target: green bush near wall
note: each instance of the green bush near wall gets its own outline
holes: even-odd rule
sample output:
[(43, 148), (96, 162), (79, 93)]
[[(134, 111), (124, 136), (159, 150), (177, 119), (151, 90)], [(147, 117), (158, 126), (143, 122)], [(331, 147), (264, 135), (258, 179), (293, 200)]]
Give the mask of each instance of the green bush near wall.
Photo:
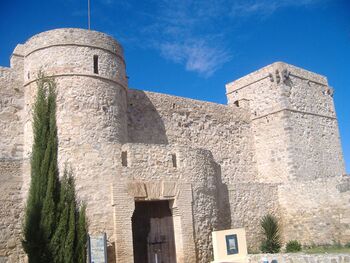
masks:
[(293, 240), (289, 241), (286, 245), (286, 251), (287, 253), (294, 252), (298, 252), (302, 250), (302, 247), (300, 243), (296, 240)]

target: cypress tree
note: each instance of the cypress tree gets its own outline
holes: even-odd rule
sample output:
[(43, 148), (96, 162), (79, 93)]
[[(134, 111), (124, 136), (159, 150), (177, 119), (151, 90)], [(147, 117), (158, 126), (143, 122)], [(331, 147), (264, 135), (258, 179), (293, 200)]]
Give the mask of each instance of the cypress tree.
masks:
[(86, 254), (87, 234), (86, 210), (86, 205), (82, 203), (80, 210), (81, 211), (77, 211), (77, 232), (76, 230), (77, 238), (77, 242), (75, 252), (75, 262), (80, 263), (85, 263), (87, 259)]
[(60, 197), (58, 205), (58, 209), (59, 213), (57, 218), (58, 222), (56, 230), (53, 236), (51, 241), (51, 245), (53, 253), (54, 263), (59, 263), (64, 262), (64, 255), (66, 239), (67, 235), (68, 221), (69, 210), (68, 205), (68, 196), (66, 195), (68, 187), (68, 172), (66, 168), (65, 168), (63, 177), (62, 177), (60, 185)]
[(45, 263), (50, 262), (59, 263), (86, 262), (87, 224), (86, 226), (85, 206), (79, 208), (76, 201), (74, 179), (71, 170), (65, 168), (63, 177), (61, 182), (59, 177), (57, 161), (58, 145), (56, 119), (56, 85), (53, 79), (45, 77), (42, 73), (39, 73), (37, 84), (38, 87), (36, 101), (34, 105), (33, 120), (33, 128), (34, 140), (32, 149), (31, 164), (31, 180), (23, 226), (23, 247), (28, 256), (29, 263)]
[(67, 263), (69, 262), (73, 262), (74, 260), (74, 254), (76, 242), (76, 208), (75, 191), (74, 180), (72, 176), (72, 175), (71, 171), (68, 175), (68, 179), (66, 192), (67, 198), (68, 215), (67, 230), (67, 236), (65, 244), (64, 255), (65, 253), (64, 257)]
[[(53, 196), (56, 191), (58, 177), (57, 168), (57, 158), (51, 158), (57, 154), (57, 132), (55, 114), (55, 95), (55, 84), (53, 80), (47, 78), (39, 72), (37, 84), (38, 88), (36, 101), (34, 105), (33, 120), (33, 130), (34, 140), (32, 148), (31, 165), (31, 180), (27, 203), (23, 228), (24, 237), (23, 242), (23, 247), (28, 256), (29, 263), (34, 263), (49, 262), (51, 257), (48, 242), (54, 228), (52, 224), (53, 220), (49, 223), (50, 218), (55, 215), (55, 208)], [(53, 194), (47, 197), (48, 183), (50, 183), (50, 187)]]
[[(57, 161), (58, 142), (57, 137), (56, 114), (56, 102), (55, 85), (53, 81), (49, 80), (48, 94), (47, 98), (48, 106), (49, 130), (48, 141), (44, 157), (42, 168), (42, 174), (47, 175), (46, 192), (43, 200), (43, 204), (41, 224), (44, 233), (44, 237), (48, 247), (49, 243), (55, 231), (58, 196), (59, 187)], [(49, 257), (50, 261), (53, 260)]]
[(85, 206), (83, 205), (80, 209), (77, 204), (75, 193), (75, 185), (72, 171), (66, 167), (64, 171), (64, 175), (61, 181), (60, 201), (58, 205), (59, 215), (59, 220), (56, 231), (51, 242), (51, 246), (53, 249), (55, 263), (86, 263), (87, 224), (86, 226)]

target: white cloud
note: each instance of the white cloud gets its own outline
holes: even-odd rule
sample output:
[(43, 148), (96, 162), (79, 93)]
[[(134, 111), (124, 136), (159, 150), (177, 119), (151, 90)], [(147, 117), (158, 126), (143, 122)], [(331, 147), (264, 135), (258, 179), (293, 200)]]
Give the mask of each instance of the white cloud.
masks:
[(239, 17), (240, 16), (253, 15), (257, 14), (266, 16), (272, 14), (279, 9), (283, 8), (292, 7), (302, 7), (315, 5), (316, 4), (327, 0), (247, 0), (245, 1), (236, 1), (231, 7), (231, 15)]
[[(141, 38), (138, 42), (143, 47), (159, 50), (162, 56), (176, 63), (183, 64), (188, 71), (196, 72), (206, 77), (210, 76), (224, 64), (229, 61), (232, 57), (233, 50), (230, 48), (230, 44), (225, 36), (233, 33), (238, 20), (243, 16), (265, 17), (271, 15), (279, 9), (290, 7), (301, 7), (310, 6), (328, 0), (175, 0), (148, 0), (149, 2), (140, 8), (139, 0), (119, 0), (118, 8), (124, 9), (124, 11), (131, 14), (129, 28), (133, 31), (127, 36), (121, 36), (125, 39), (134, 39)], [(110, 0), (100, 0), (108, 3)]]
[(213, 46), (208, 46), (208, 43), (200, 39), (198, 40), (192, 40), (185, 43), (175, 43), (177, 42), (169, 43), (162, 43), (160, 47), (162, 55), (166, 58), (171, 60), (177, 63), (184, 63), (187, 71), (193, 71), (197, 72), (206, 77), (211, 76), (216, 70), (230, 59), (230, 56), (228, 52), (221, 48), (217, 48)]

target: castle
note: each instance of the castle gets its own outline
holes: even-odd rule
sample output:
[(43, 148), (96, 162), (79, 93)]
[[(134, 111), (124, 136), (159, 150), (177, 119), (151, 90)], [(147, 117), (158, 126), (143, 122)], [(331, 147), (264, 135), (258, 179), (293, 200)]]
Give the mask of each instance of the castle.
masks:
[(128, 88), (122, 47), (112, 37), (99, 32), (80, 29), (57, 29), (38, 34), (16, 47), (12, 55), (10, 68), (0, 66), (0, 262), (23, 262), (23, 252), (21, 248), (21, 222), (30, 179), (30, 159), (32, 140), (32, 107), (36, 93), (36, 80), (39, 69), (56, 79), (57, 87), (57, 115), (60, 169), (66, 161), (73, 165), (79, 199), (86, 200), (90, 234), (106, 233), (108, 241), (108, 262), (131, 263), (152, 262), (147, 259), (157, 249), (167, 263), (208, 263), (212, 258), (211, 231), (245, 226), (249, 250), (258, 250), (260, 237), (259, 222), (264, 215), (271, 213), (278, 216), (284, 242), (295, 239), (304, 244), (327, 244), (336, 242), (345, 243), (350, 241), (350, 179), (346, 176), (333, 100), (333, 91), (325, 77), (281, 62), (277, 62), (226, 85), (228, 104), (223, 105)]

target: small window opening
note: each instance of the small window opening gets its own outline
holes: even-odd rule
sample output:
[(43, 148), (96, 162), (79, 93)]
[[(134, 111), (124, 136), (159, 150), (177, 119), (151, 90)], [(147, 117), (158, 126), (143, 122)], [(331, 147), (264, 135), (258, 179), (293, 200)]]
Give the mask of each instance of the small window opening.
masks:
[(172, 161), (173, 167), (175, 167), (176, 169), (177, 165), (177, 161), (176, 154), (172, 154)]
[(98, 55), (94, 55), (93, 58), (94, 68), (94, 72), (95, 74), (99, 74), (98, 69)]
[(238, 100), (234, 102), (234, 106), (235, 104), (238, 108), (239, 106), (239, 101)]
[(122, 151), (121, 155), (122, 161), (122, 165), (123, 167), (127, 167), (128, 166), (127, 159), (127, 152), (126, 151)]

